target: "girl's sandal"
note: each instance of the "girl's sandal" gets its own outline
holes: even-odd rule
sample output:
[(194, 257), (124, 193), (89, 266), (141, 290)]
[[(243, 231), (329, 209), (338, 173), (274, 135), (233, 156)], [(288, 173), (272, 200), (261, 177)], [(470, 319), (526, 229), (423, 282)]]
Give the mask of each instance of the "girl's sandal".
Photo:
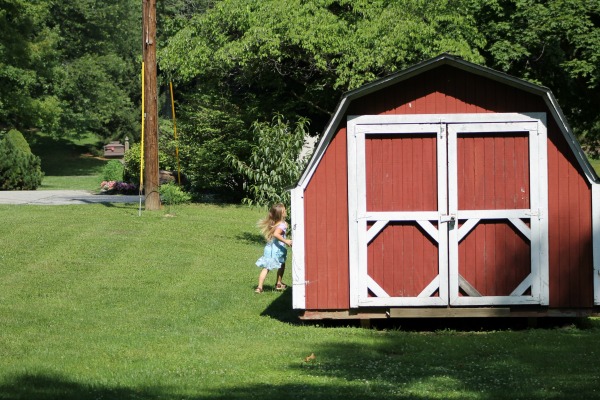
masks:
[(287, 285), (283, 283), (280, 283), (276, 285), (276, 290), (281, 291), (285, 290), (287, 287)]
[(263, 293), (264, 289), (263, 291), (263, 288), (261, 288), (257, 287), (254, 292), (259, 294)]

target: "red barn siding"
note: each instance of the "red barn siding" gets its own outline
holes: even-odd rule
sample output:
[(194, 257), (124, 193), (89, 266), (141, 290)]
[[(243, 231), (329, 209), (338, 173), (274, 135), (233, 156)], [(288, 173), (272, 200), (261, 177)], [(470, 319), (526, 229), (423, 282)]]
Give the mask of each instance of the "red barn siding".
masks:
[[(369, 135), (365, 142), (366, 158), (367, 211), (428, 211), (437, 210), (437, 172), (436, 149), (437, 143), (435, 135), (420, 135), (416, 136), (404, 135)], [(387, 226), (372, 242), (368, 247), (368, 265), (369, 275), (391, 296), (417, 296), (438, 274), (438, 248), (416, 224), (406, 224), (394, 223)]]
[[(573, 154), (541, 97), (529, 93), (478, 75), (445, 65), (354, 100), (349, 106), (347, 115), (381, 114), (429, 114), (505, 112), (546, 112), (548, 119), (548, 147), (550, 298), (550, 307), (591, 307), (593, 302), (591, 224), (591, 189)], [(345, 118), (333, 138), (305, 190), (305, 264), (307, 284), (306, 291), (306, 309), (348, 309), (349, 303), (347, 175)], [(465, 263), (463, 272), (467, 281), (471, 275), (486, 273), (475, 270), (482, 256), (476, 251), (478, 235), (498, 235), (503, 238), (495, 252), (503, 264), (500, 253), (526, 244), (520, 243), (518, 234), (509, 226), (488, 227), (484, 224), (476, 229), (461, 248)], [(521, 271), (515, 271), (515, 275), (505, 275), (503, 282), (488, 282), (484, 276), (476, 276), (473, 282), (480, 282), (490, 294), (500, 292), (521, 278)], [(407, 234), (410, 240), (416, 236), (413, 227), (392, 226), (384, 231), (375, 241), (397, 240)], [(403, 290), (405, 276), (396, 276), (394, 271), (381, 271), (374, 274), (387, 277), (393, 275), (390, 291)], [(472, 185), (477, 191), (483, 182), (474, 178), (480, 173), (462, 176), (462, 185)], [(423, 261), (422, 270), (414, 272), (413, 281), (421, 282), (428, 273), (427, 261)], [(510, 205), (514, 195), (514, 188), (501, 188), (508, 191), (499, 202)], [(526, 178), (507, 166), (506, 173), (515, 174), (515, 184)], [(481, 157), (474, 161), (473, 168), (483, 169), (483, 177), (486, 173)], [(390, 193), (382, 193), (381, 205), (377, 205), (378, 199), (369, 199), (375, 207), (385, 207), (383, 201)], [(398, 181), (390, 190), (392, 195), (406, 188)], [(413, 183), (415, 188), (424, 192), (428, 189), (425, 183)], [(464, 147), (480, 146), (475, 139)], [(382, 152), (381, 157), (390, 158), (389, 154)], [(394, 176), (385, 179), (401, 179)], [(395, 251), (390, 257), (398, 257)], [(399, 150), (392, 148), (394, 155)], [(522, 197), (517, 203), (526, 201)]]
[[(530, 208), (529, 179), (529, 136), (511, 133), (511, 135), (460, 135), (458, 139), (458, 209), (463, 210), (523, 209)], [(459, 273), (484, 296), (508, 296), (527, 276), (531, 270), (529, 244), (513, 226), (505, 221), (482, 221), (459, 245)]]
[[(530, 207), (529, 198), (529, 170), (528, 137), (524, 135), (514, 137), (467, 135), (461, 135), (458, 139), (458, 207), (462, 210), (522, 209)], [(495, 180), (495, 175), (503, 178)]]
[(304, 194), (305, 208), (305, 250), (306, 278), (308, 282), (306, 286), (306, 309), (349, 309), (348, 241), (347, 170), (346, 136), (344, 128), (340, 133), (332, 140), (313, 177)]
[[(368, 246), (368, 273), (390, 296), (417, 296), (438, 274), (438, 250), (437, 243), (432, 242), (426, 234), (415, 224), (390, 223)], [(389, 266), (396, 266), (390, 269)]]
[(591, 207), (590, 187), (565, 140), (559, 133), (555, 121), (550, 121), (549, 128), (548, 159), (549, 191), (549, 229), (550, 285), (550, 307), (591, 307), (593, 302), (593, 283)]
[[(529, 243), (524, 241), (520, 234), (510, 223), (490, 221), (481, 221), (459, 245), (459, 273), (484, 296), (508, 296), (527, 276), (531, 270)], [(505, 256), (511, 255), (509, 259)]]
[(416, 137), (371, 136), (365, 142), (366, 150), (367, 206), (368, 211), (394, 211), (398, 210), (411, 211), (429, 211), (437, 209), (437, 179), (436, 140), (435, 136), (431, 135)]

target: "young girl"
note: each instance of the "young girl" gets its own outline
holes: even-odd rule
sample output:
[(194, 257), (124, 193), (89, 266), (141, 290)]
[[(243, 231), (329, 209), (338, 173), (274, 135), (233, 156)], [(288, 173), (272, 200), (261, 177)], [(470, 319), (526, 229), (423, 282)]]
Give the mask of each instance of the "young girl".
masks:
[(267, 216), (258, 222), (258, 226), (267, 241), (264, 251), (263, 256), (259, 258), (256, 264), (261, 270), (258, 280), (258, 285), (254, 293), (263, 293), (263, 284), (269, 271), (275, 269), (277, 270), (277, 275), (276, 290), (284, 290), (287, 286), (282, 282), (282, 278), (285, 268), (285, 263), (287, 255), (287, 251), (286, 246), (292, 246), (292, 240), (286, 239), (287, 224), (285, 220), (287, 213), (284, 205), (280, 203), (272, 206)]

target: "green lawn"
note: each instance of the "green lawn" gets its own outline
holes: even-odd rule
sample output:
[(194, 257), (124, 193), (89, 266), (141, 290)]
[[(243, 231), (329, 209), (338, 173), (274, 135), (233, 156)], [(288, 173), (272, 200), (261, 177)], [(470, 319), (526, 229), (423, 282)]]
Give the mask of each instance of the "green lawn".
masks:
[[(70, 206), (0, 206), (0, 365), (0, 399), (185, 399), (401, 399), (599, 399), (600, 320), (587, 320), (582, 326), (570, 324), (556, 328), (525, 329), (506, 320), (474, 321), (459, 330), (456, 320), (419, 325), (407, 320), (379, 329), (361, 329), (350, 323), (301, 324), (291, 308), (291, 289), (281, 294), (268, 288), (262, 296), (253, 293), (259, 270), (253, 265), (263, 248), (255, 224), (263, 211), (236, 206), (198, 205), (178, 206), (167, 212), (143, 212), (139, 218), (137, 204), (89, 205)], [(307, 363), (302, 360), (313, 352), (317, 358)], [(273, 285), (275, 277), (269, 275), (267, 284)], [(291, 283), (289, 270), (284, 280)]]
[(98, 191), (100, 186), (102, 169), (107, 161), (95, 156), (102, 147), (102, 143), (96, 138), (90, 135), (77, 139), (56, 139), (40, 133), (30, 133), (26, 137), (34, 154), (40, 157), (42, 161), (42, 170), (45, 175), (38, 190), (74, 189)]

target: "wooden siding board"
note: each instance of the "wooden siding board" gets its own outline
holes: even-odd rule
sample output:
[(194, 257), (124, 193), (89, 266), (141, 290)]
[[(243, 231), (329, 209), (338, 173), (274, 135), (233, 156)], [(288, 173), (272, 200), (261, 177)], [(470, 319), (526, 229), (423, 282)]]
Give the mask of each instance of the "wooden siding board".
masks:
[(437, 188), (438, 184), (437, 179), (437, 165), (436, 142), (436, 137), (432, 137), (427, 140), (431, 143), (424, 143), (423, 148), (423, 157), (422, 161), (423, 165), (423, 170), (422, 181), (423, 187), (422, 192), (424, 196), (424, 210), (438, 210), (437, 199)]
[(316, 289), (318, 282), (319, 265), (317, 255), (318, 234), (317, 229), (318, 212), (317, 201), (317, 188), (319, 184), (319, 180), (320, 170), (318, 169), (305, 191), (304, 199), (305, 205), (305, 219), (306, 223), (305, 230), (305, 254), (306, 306), (309, 309), (319, 307)]
[(404, 155), (402, 151), (402, 141), (398, 139), (392, 140), (392, 144), (393, 156), (391, 167), (391, 172), (393, 176), (391, 207), (393, 209), (399, 209), (400, 205), (400, 201), (402, 194), (402, 160)]
[(516, 159), (519, 163), (517, 166), (517, 179), (520, 185), (519, 189), (521, 194), (519, 208), (530, 208), (531, 204), (531, 189), (529, 184), (530, 180), (530, 169), (529, 162), (530, 164), (528, 149), (530, 145), (528, 136), (524, 136), (519, 142), (516, 151)]
[[(560, 234), (559, 247), (560, 245), (559, 262), (559, 274), (554, 278), (559, 280), (559, 288), (558, 293), (559, 299), (559, 303), (566, 306), (570, 306), (569, 291), (569, 267), (571, 259), (570, 248), (570, 231), (569, 226), (570, 214), (563, 211), (559, 213), (558, 220)], [(567, 210), (569, 206), (569, 195), (568, 191), (569, 181), (569, 171), (568, 164), (565, 158), (559, 157), (559, 172), (558, 181), (561, 188), (559, 192), (558, 205), (560, 210)]]
[(413, 246), (414, 254), (414, 261), (415, 268), (412, 277), (413, 285), (415, 288), (415, 297), (425, 288), (428, 283), (424, 283), (424, 273), (425, 267), (424, 252), (424, 248), (425, 232), (424, 232), (416, 226), (414, 236), (414, 248)]
[[(569, 244), (570, 260), (569, 267), (576, 270), (579, 267), (579, 252), (580, 234), (578, 212), (575, 210), (578, 210), (580, 206), (576, 176), (572, 176), (577, 172), (569, 168), (568, 171), (569, 175), (568, 184), (568, 206), (569, 210), (573, 210), (575, 218), (569, 218), (568, 226), (569, 238)], [(579, 288), (578, 273), (570, 273), (568, 282), (569, 294), (569, 306), (574, 306), (577, 302)]]
[[(579, 278), (582, 283), (580, 290), (580, 296), (579, 303), (590, 308), (593, 304), (594, 293), (593, 278), (594, 269), (593, 266), (593, 228), (589, 221), (592, 221), (592, 195), (582, 197), (579, 209), (580, 211), (581, 240), (580, 242), (582, 258), (580, 263)], [(583, 194), (591, 193), (591, 188), (585, 180), (581, 177), (580, 182), (580, 188), (579, 192)]]
[(495, 157), (494, 163), (495, 169), (495, 191), (497, 195), (496, 199), (495, 208), (500, 209), (506, 209), (507, 183), (508, 185), (507, 179), (505, 163), (508, 158), (506, 157), (514, 157), (514, 154), (507, 154), (505, 147), (506, 137), (494, 137)]
[(395, 141), (390, 136), (381, 140), (381, 152), (379, 157), (381, 162), (381, 168), (382, 175), (381, 179), (382, 189), (382, 201), (383, 209), (388, 210), (393, 210), (394, 198), (392, 195), (394, 180), (393, 181), (394, 171), (392, 168), (393, 164), (392, 143)]
[(403, 172), (401, 205), (401, 210), (405, 210), (410, 211), (415, 210), (412, 200), (413, 192), (413, 181), (412, 177), (413, 171), (413, 157), (414, 157), (408, 144), (403, 141), (403, 147), (407, 152), (403, 154), (402, 167)]
[(556, 278), (557, 274), (557, 261), (560, 256), (560, 250), (557, 244), (560, 243), (560, 233), (558, 223), (559, 214), (557, 205), (559, 200), (559, 188), (557, 176), (558, 176), (558, 150), (552, 141), (549, 141), (548, 150), (548, 174), (549, 178), (548, 187), (548, 200), (549, 208), (548, 212), (549, 234), (549, 273), (550, 277), (549, 282), (550, 306), (560, 304), (558, 296), (559, 290), (559, 279)]
[(339, 244), (337, 240), (337, 228), (334, 223), (335, 219), (331, 220), (336, 214), (337, 204), (339, 200), (336, 185), (336, 179), (337, 151), (331, 151), (326, 161), (325, 167), (327, 183), (325, 188), (326, 192), (326, 196), (323, 200), (322, 206), (325, 208), (326, 214), (325, 218), (328, 222), (325, 228), (325, 240), (322, 245), (329, 250), (324, 255), (327, 260), (327, 268), (323, 271), (326, 279), (323, 286), (323, 290), (319, 293), (324, 299), (327, 308), (331, 308), (331, 305), (335, 303), (335, 298), (337, 295), (337, 255), (339, 251)]
[(337, 206), (337, 221), (336, 228), (338, 231), (339, 248), (338, 259), (338, 272), (337, 276), (338, 282), (338, 297), (336, 303), (336, 308), (349, 308), (350, 291), (349, 272), (349, 243), (348, 208), (347, 199), (348, 195), (347, 166), (347, 140), (346, 129), (345, 127), (340, 131), (339, 143), (337, 147), (338, 156), (337, 158), (338, 162), (337, 169), (338, 172), (336, 185), (339, 195), (339, 203)]
[(504, 168), (503, 174), (504, 173), (506, 188), (505, 202), (502, 206), (507, 209), (516, 209), (517, 200), (520, 192), (518, 183), (516, 177), (516, 158), (515, 137), (510, 137), (505, 139)]
[(506, 255), (511, 253), (506, 253), (507, 247), (507, 235), (508, 225), (506, 220), (504, 224), (497, 224), (495, 227), (495, 234), (497, 241), (495, 260), (495, 275), (499, 277), (497, 281), (497, 293), (501, 295), (509, 295), (514, 290), (517, 285), (510, 278), (510, 270), (514, 266), (506, 262)]

